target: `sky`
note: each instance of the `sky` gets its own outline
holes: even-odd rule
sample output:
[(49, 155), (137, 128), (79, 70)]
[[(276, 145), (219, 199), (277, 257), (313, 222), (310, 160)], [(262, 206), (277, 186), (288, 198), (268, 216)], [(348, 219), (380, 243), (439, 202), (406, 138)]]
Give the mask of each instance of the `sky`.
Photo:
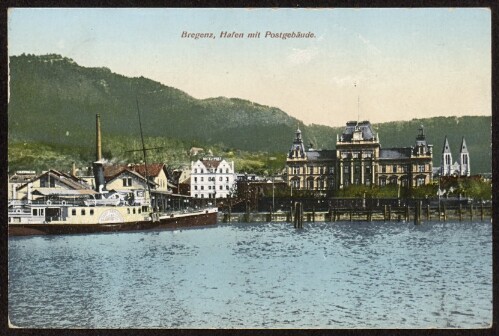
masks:
[[(196, 98), (235, 97), (278, 108), (308, 124), (341, 126), (350, 120), (369, 120), (373, 123), (439, 116), (491, 115), (491, 12), (486, 8), (364, 9), (148, 9), (10, 8), (8, 15), (8, 55), (56, 53), (72, 59), (83, 67), (106, 67), (118, 74), (133, 77), (142, 76), (179, 89)], [(266, 37), (268, 31), (275, 35), (294, 32), (312, 33), (314, 37), (285, 39)], [(212, 33), (215, 38), (199, 38), (181, 37), (193, 33)], [(243, 34), (242, 38), (221, 38), (222, 32)], [(260, 38), (248, 38), (248, 33), (260, 32)]]

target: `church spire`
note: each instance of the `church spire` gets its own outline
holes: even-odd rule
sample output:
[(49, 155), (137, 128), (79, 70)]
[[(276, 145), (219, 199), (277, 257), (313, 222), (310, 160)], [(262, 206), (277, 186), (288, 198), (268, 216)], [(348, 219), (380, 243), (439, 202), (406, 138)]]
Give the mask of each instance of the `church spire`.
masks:
[(444, 145), (443, 149), (442, 154), (447, 153), (451, 153), (449, 143), (446, 135), (445, 138)]
[(466, 143), (464, 136), (462, 138), (460, 153), (469, 153), (467, 148)]
[(464, 136), (463, 135), (459, 156), (459, 162), (458, 160), (459, 166), (459, 172), (461, 176), (470, 176), (470, 167), (469, 154)]
[(441, 166), (440, 170), (441, 176), (448, 176), (452, 175), (452, 155), (450, 149), (449, 143), (446, 135), (445, 137), (444, 146), (443, 146), (441, 162)]

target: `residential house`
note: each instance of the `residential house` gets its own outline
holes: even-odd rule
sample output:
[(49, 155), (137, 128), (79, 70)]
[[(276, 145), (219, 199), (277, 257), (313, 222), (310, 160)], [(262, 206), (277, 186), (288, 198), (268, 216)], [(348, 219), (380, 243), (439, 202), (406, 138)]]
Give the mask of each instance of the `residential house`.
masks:
[(16, 192), (15, 199), (34, 200), (43, 196), (48, 196), (54, 194), (59, 194), (65, 190), (90, 190), (91, 186), (86, 183), (81, 179), (72, 175), (52, 169), (51, 170), (44, 172), (32, 180), (17, 187)]
[(235, 178), (233, 161), (229, 162), (219, 157), (208, 157), (191, 163), (190, 190), (191, 196), (195, 198), (226, 198), (232, 193), (234, 186)]

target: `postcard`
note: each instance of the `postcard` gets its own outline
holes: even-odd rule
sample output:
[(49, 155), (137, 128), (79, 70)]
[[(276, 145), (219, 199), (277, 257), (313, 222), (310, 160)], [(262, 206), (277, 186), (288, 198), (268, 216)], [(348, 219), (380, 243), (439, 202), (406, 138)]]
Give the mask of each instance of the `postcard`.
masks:
[(8, 317), (11, 328), (48, 329), (387, 329), (486, 329), (492, 326), (492, 290), (491, 11), (487, 8), (277, 8), (195, 8), (9, 8), (8, 15), (9, 92), (8, 117)]

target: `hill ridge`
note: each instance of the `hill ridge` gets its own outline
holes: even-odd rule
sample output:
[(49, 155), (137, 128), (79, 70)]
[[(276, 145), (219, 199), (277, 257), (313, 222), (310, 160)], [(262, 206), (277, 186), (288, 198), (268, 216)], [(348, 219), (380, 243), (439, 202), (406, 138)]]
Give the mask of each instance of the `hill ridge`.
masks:
[[(102, 119), (104, 136), (138, 138), (139, 133), (135, 98), (137, 98), (143, 118), (143, 132), (152, 138), (177, 139), (186, 144), (238, 149), (248, 151), (286, 153), (291, 145), (297, 125), (302, 131), (306, 143), (312, 142), (316, 148), (335, 149), (336, 136), (345, 128), (313, 124), (307, 125), (278, 108), (235, 97), (218, 97), (198, 99), (181, 90), (144, 77), (128, 77), (115, 73), (104, 67), (82, 67), (69, 58), (57, 54), (37, 55), (10, 56), (9, 141), (24, 141), (47, 144), (92, 147), (96, 113), (100, 113)], [(460, 144), (461, 136), (465, 136), (471, 155), (471, 165), (475, 172), (491, 172), (491, 116), (467, 116), (461, 117), (447, 116), (372, 124), (380, 136), (382, 148), (410, 146), (414, 144), (419, 124), (423, 123), (430, 143), (434, 144), (434, 164), (438, 166), (444, 135), (448, 133), (454, 158), (457, 154), (454, 147)], [(488, 130), (490, 137), (484, 136), (484, 129)]]

